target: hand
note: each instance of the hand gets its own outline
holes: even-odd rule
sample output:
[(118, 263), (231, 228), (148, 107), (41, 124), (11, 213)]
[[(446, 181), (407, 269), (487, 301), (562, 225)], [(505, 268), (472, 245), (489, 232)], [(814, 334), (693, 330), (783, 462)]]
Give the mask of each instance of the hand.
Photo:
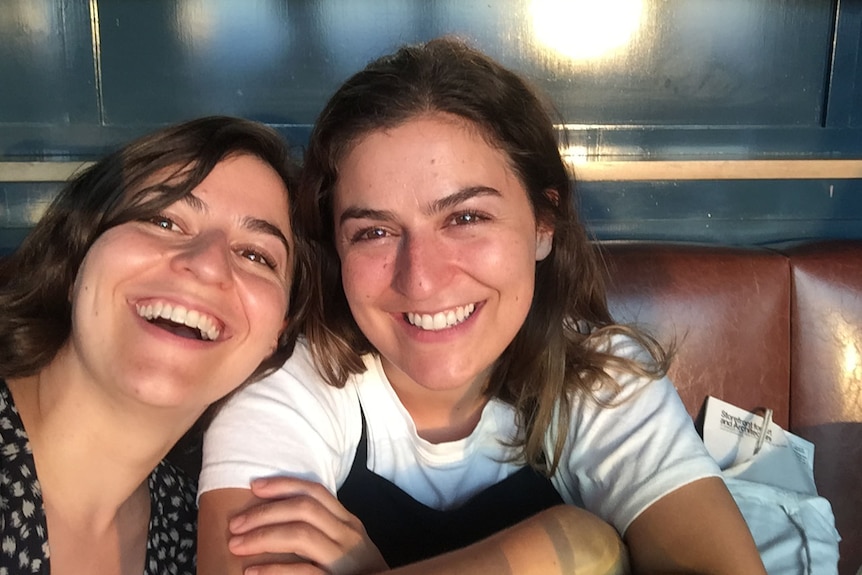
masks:
[[(237, 556), (261, 556), (261, 561), (254, 567), (246, 570), (246, 574), (271, 575), (282, 573), (323, 573), (337, 575), (361, 575), (389, 569), (380, 553), (368, 536), (360, 520), (347, 511), (327, 489), (318, 483), (289, 477), (273, 477), (254, 480), (251, 485), (252, 493), (265, 501), (238, 514), (229, 521), (231, 535), (229, 550)], [(265, 554), (279, 554), (274, 557)]]

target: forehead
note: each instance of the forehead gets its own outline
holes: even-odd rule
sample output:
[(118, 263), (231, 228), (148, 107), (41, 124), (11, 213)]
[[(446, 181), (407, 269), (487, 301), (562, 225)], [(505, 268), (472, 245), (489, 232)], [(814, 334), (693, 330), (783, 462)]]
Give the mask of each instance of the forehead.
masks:
[(423, 111), (409, 116), (394, 123), (381, 125), (362, 131), (351, 138), (349, 143), (343, 147), (337, 157), (337, 164), (369, 140), (382, 135), (389, 135), (411, 129), (420, 129), (424, 126), (434, 126), (444, 130), (459, 132), (482, 141), (489, 147), (505, 152), (498, 142), (492, 131), (468, 118), (452, 113), (440, 111)]
[[(137, 198), (144, 195), (144, 200), (159, 199), (171, 203), (214, 184), (234, 187), (238, 195), (254, 196), (269, 189), (278, 190), (277, 196), (289, 204), (289, 195), (286, 183), (282, 175), (265, 160), (250, 152), (239, 151), (231, 153), (221, 158), (207, 173), (199, 174), (196, 170), (198, 163), (193, 160), (187, 163), (177, 163), (159, 168), (148, 174), (144, 174), (138, 177), (139, 182), (129, 181), (126, 194), (127, 198)], [(247, 179), (247, 185), (242, 183)]]
[(240, 215), (254, 217), (278, 223), (285, 233), (290, 232), (289, 192), (286, 183), (278, 172), (267, 162), (255, 155), (249, 154), (234, 154), (222, 159), (204, 179), (190, 193), (205, 200), (207, 196), (217, 201), (227, 209), (237, 211)]
[(508, 179), (516, 176), (506, 152), (494, 143), (485, 130), (471, 121), (456, 115), (436, 112), (414, 116), (394, 126), (374, 129), (357, 138), (342, 155), (338, 163), (338, 181), (335, 188), (336, 193), (347, 191), (355, 192), (374, 181), (388, 181), (392, 184), (409, 179), (416, 180), (437, 178)]

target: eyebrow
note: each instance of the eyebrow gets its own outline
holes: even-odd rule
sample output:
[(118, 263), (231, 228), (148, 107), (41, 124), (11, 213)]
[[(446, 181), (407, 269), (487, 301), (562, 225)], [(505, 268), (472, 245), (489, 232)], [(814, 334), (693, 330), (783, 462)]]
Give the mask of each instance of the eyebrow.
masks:
[[(476, 197), (488, 196), (503, 197), (497, 189), (486, 186), (470, 186), (432, 202), (423, 209), (424, 213), (430, 215), (444, 211)], [(339, 217), (339, 224), (343, 224), (347, 219), (371, 219), (389, 221), (396, 219), (393, 212), (386, 210), (378, 210), (353, 206), (345, 209)]]
[(489, 196), (502, 197), (502, 194), (494, 188), (486, 186), (472, 186), (462, 189), (455, 193), (437, 200), (425, 211), (430, 214), (437, 213), (453, 207), (475, 197)]
[[(291, 252), (289, 243), (286, 236), (279, 227), (270, 221), (250, 216), (246, 216), (240, 221), (242, 228), (255, 232), (262, 233), (276, 237), (282, 243), (289, 254)], [(205, 202), (190, 192), (182, 198), (182, 201), (198, 212), (205, 213), (209, 211), (208, 206)]]
[(245, 217), (242, 221), (242, 226), (249, 230), (274, 236), (282, 243), (289, 254), (291, 250), (288, 240), (282, 231), (274, 224), (266, 220), (252, 217)]

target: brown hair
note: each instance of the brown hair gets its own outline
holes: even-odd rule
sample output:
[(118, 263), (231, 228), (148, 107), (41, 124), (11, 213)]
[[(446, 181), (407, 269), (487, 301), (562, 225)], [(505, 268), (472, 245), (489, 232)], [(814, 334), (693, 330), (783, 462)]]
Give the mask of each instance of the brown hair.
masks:
[[(84, 257), (95, 240), (108, 229), (126, 222), (155, 216), (164, 208), (190, 193), (223, 158), (236, 153), (247, 153), (260, 158), (278, 173), (292, 196), (296, 188), (297, 168), (284, 141), (278, 133), (262, 124), (243, 119), (217, 116), (198, 119), (163, 129), (135, 140), (99, 161), (67, 183), (16, 251), (0, 263), (0, 378), (20, 377), (36, 373), (50, 362), (69, 337), (71, 329), (71, 305), (68, 296)], [(294, 278), (291, 290), (287, 329), (281, 334), (276, 351), (259, 366), (250, 379), (260, 377), (281, 365), (293, 350), (300, 317), (305, 313), (305, 289), (299, 289), (307, 275), (307, 251), (304, 243), (297, 237)], [(295, 197), (288, 200), (292, 211), (296, 208)], [(165, 175), (157, 181), (152, 180), (158, 174)]]
[[(325, 106), (311, 134), (300, 183), (299, 224), (314, 246), (316, 273), (311, 282), (312, 300), (306, 332), (319, 370), (330, 385), (343, 386), (348, 376), (365, 370), (361, 354), (375, 351), (352, 318), (341, 283), (340, 264), (334, 245), (333, 193), (338, 177), (338, 163), (359, 139), (371, 132), (399, 125), (418, 115), (439, 112), (455, 115), (476, 126), (489, 142), (503, 151), (526, 190), (537, 221), (555, 231), (551, 255), (536, 264), (534, 298), (524, 325), (494, 366), (486, 393), (516, 407), (523, 436), (516, 444), (522, 446), (525, 462), (550, 474), (557, 466), (565, 441), (573, 390), (599, 400), (598, 389), (618, 390), (616, 382), (608, 373), (609, 368), (654, 378), (664, 375), (669, 358), (656, 341), (634, 329), (614, 323), (607, 308), (600, 260), (577, 216), (569, 174), (559, 152), (560, 134), (554, 129), (550, 108), (524, 79), (468, 45), (448, 37), (418, 45), (408, 46), (374, 61), (343, 83)], [(649, 350), (653, 360), (643, 363), (616, 356), (603, 342), (611, 333), (627, 334)], [(554, 453), (544, 454), (544, 437), (558, 415)]]

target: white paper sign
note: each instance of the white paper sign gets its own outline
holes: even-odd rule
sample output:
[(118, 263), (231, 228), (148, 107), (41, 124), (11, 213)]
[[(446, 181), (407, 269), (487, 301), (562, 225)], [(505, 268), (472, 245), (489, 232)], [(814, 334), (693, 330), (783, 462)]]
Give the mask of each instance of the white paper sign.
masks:
[(814, 444), (786, 431), (770, 420), (764, 429), (765, 418), (711, 396), (706, 402), (703, 437), (707, 450), (718, 463), (726, 477), (735, 477), (812, 495), (816, 495), (813, 473)]

